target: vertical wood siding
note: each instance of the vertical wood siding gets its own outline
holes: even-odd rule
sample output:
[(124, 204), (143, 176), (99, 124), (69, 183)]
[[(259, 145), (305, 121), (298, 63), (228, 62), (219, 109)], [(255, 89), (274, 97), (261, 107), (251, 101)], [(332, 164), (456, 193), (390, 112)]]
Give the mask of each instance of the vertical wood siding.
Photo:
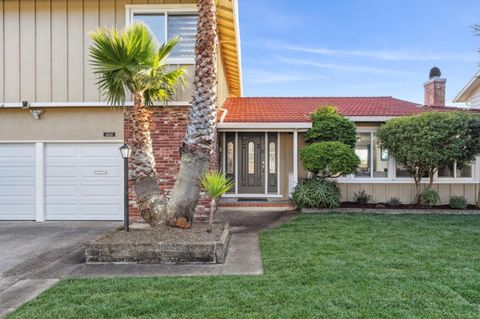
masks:
[[(353, 183), (349, 184), (345, 183), (339, 183), (342, 194), (342, 201), (354, 201), (354, 193), (364, 190), (370, 195), (372, 196), (372, 202), (385, 203), (392, 197), (396, 197), (400, 199), (402, 203), (408, 204), (413, 202), (415, 193), (413, 181), (411, 184), (391, 184)], [(441, 200), (440, 204), (448, 204), (451, 196), (463, 196), (471, 204), (475, 204), (477, 199), (479, 188), (478, 184), (433, 184), (433, 188), (438, 192)]]
[[(0, 0), (0, 34), (4, 35), (0, 43), (0, 102), (14, 103), (26, 100), (33, 102), (94, 102), (103, 100), (88, 61), (88, 50), (91, 43), (89, 33), (99, 26), (109, 27), (114, 26), (122, 28), (125, 24), (125, 4), (176, 4), (195, 3), (195, 0)], [(220, 103), (227, 96), (225, 78), (220, 64), (219, 89)], [(174, 100), (181, 101), (191, 101), (191, 84), (184, 88), (180, 90)], [(189, 83), (193, 74), (193, 66), (188, 65)]]

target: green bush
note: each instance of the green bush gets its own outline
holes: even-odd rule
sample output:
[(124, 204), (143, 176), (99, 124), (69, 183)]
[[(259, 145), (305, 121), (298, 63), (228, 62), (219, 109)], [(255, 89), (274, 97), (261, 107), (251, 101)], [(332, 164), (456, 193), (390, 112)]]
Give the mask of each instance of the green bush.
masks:
[(300, 153), (301, 159), (305, 169), (316, 175), (324, 178), (329, 177), (337, 177), (343, 175), (353, 174), (360, 163), (360, 161), (354, 150), (347, 145), (341, 142), (322, 142), (305, 146)]
[(367, 194), (365, 190), (362, 190), (357, 193), (355, 191), (354, 196), (354, 201), (359, 204), (363, 205), (366, 204), (372, 200), (372, 196), (368, 194)]
[(439, 194), (433, 189), (429, 187), (428, 187), (421, 192), (419, 197), (420, 201), (420, 204), (427, 206), (432, 206), (437, 204), (440, 200)]
[(401, 200), (397, 197), (393, 197), (391, 198), (387, 201), (387, 205), (393, 207), (402, 205), (401, 204)]
[(312, 123), (312, 127), (305, 135), (305, 141), (307, 144), (311, 144), (319, 142), (338, 141), (348, 145), (353, 148), (356, 142), (356, 128), (354, 123), (348, 119), (337, 113), (335, 107), (331, 106), (322, 106), (311, 114)]
[(335, 208), (340, 207), (341, 193), (339, 188), (335, 182), (322, 179), (308, 179), (296, 186), (292, 195), (292, 203), (298, 208)]
[(464, 197), (460, 196), (452, 196), (450, 199), (449, 204), (451, 208), (456, 209), (466, 209), (468, 205), (468, 203), (466, 199)]
[(471, 112), (427, 112), (418, 115), (399, 117), (389, 120), (378, 129), (377, 136), (382, 147), (388, 150), (388, 154), (394, 158), (398, 164), (403, 165), (414, 178), (416, 199), (419, 200), (422, 187), (422, 179), (426, 176), (430, 176), (429, 187), (432, 187), (434, 173), (439, 167), (451, 162), (464, 163), (473, 161), (480, 152), (480, 135), (477, 130), (480, 125), (480, 116)]

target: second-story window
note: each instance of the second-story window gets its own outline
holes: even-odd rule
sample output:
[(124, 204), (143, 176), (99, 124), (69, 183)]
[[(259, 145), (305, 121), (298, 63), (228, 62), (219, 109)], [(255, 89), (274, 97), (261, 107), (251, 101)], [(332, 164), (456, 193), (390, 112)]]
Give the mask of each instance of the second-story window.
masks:
[(133, 21), (140, 21), (144, 23), (149, 27), (159, 43), (162, 43), (176, 36), (180, 37), (180, 41), (171, 53), (169, 58), (171, 63), (178, 63), (185, 64), (194, 63), (195, 53), (195, 48), (197, 24), (197, 15), (193, 13), (162, 11), (147, 10), (142, 11), (138, 10), (134, 10), (132, 16)]

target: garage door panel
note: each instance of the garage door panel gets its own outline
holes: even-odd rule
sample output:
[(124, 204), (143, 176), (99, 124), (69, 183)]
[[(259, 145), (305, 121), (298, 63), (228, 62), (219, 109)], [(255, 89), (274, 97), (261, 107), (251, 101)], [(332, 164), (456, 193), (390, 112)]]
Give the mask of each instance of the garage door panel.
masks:
[(120, 188), (115, 185), (107, 185), (101, 186), (95, 185), (97, 186), (87, 186), (89, 187), (82, 186), (81, 189), (81, 193), (82, 197), (86, 198), (87, 197), (91, 198), (92, 197), (110, 197), (108, 196), (114, 197), (118, 199), (120, 197), (121, 193)]
[(84, 157), (103, 158), (109, 158), (115, 161), (118, 155), (120, 157), (119, 145), (107, 144), (96, 144), (98, 145), (89, 144), (79, 148), (80, 156)]
[(83, 214), (90, 216), (100, 215), (98, 214), (106, 215), (115, 216), (117, 213), (119, 209), (121, 209), (120, 205), (116, 204), (86, 204), (88, 205), (83, 205), (81, 209)]
[(46, 173), (47, 179), (49, 179), (57, 177), (62, 178), (66, 178), (77, 177), (78, 175), (77, 167), (69, 165), (69, 166), (60, 167), (58, 166), (55, 167), (49, 166), (46, 167)]
[(26, 177), (31, 178), (33, 181), (35, 172), (34, 166), (34, 161), (32, 161), (31, 164), (32, 166), (28, 167), (22, 166), (9, 166), (5, 167), (5, 166), (0, 168), (0, 178), (4, 178), (13, 177), (11, 178)]
[(10, 198), (14, 196), (19, 197), (28, 197), (35, 196), (35, 189), (34, 187), (30, 185), (18, 186), (1, 186), (0, 184), (0, 197), (10, 197)]
[[(52, 144), (53, 148), (47, 145), (46, 152), (46, 207), (47, 219), (54, 220), (99, 220), (104, 219), (119, 220), (123, 219), (123, 172), (122, 168), (123, 162), (118, 149), (121, 145), (107, 144)], [(64, 156), (62, 149), (64, 148), (69, 157)]]
[[(33, 187), (35, 181), (33, 177), (0, 177), (0, 187), (4, 186), (9, 188), (11, 187), (15, 187), (12, 185), (19, 186), (27, 185)], [(35, 171), (31, 172), (34, 173), (34, 172)]]
[(47, 187), (46, 192), (46, 196), (50, 198), (50, 200), (53, 200), (58, 197), (65, 197), (76, 198), (78, 193), (79, 187), (76, 185), (58, 185), (60, 186), (50, 184), (49, 182), (49, 187)]
[(90, 177), (97, 178), (98, 176), (99, 180), (100, 180), (111, 177), (117, 178), (121, 175), (120, 171), (121, 171), (118, 167), (104, 166), (91, 166), (89, 167), (83, 167), (81, 171), (81, 176), (84, 177)]
[(29, 143), (23, 144), (24, 143), (20, 144), (0, 144), (0, 158), (23, 158), (27, 157), (34, 158), (35, 154), (35, 149), (33, 144)]
[(35, 220), (35, 145), (30, 142), (25, 144), (0, 144), (0, 220)]
[(66, 144), (60, 143), (62, 144), (47, 144), (48, 152), (46, 153), (46, 157), (47, 159), (56, 158), (62, 159), (67, 158), (77, 158), (78, 156), (78, 144)]

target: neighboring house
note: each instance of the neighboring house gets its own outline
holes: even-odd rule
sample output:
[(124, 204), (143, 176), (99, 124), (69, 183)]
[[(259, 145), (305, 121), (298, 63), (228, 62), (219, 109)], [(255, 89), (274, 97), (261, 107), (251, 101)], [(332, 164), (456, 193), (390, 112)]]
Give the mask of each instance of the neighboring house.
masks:
[[(123, 110), (110, 108), (103, 100), (88, 62), (89, 35), (97, 26), (122, 27), (134, 20), (141, 20), (149, 25), (160, 41), (178, 34), (183, 40), (170, 59), (172, 66), (183, 65), (193, 74), (196, 11), (195, 0), (182, 1), (122, 0), (11, 0), (0, 2), (0, 31), (4, 36), (0, 43), (0, 154), (0, 219), (45, 220), (121, 220), (123, 209), (123, 186), (122, 162), (118, 149), (129, 136), (128, 128), (123, 124)], [(239, 33), (236, 0), (219, 0), (218, 27), (220, 37), (217, 93), (220, 107), (218, 116), (219, 154), (213, 157), (215, 165), (236, 181), (236, 187), (223, 199), (231, 205), (257, 205), (243, 202), (258, 199), (269, 205), (285, 204), (294, 186), (307, 176), (298, 155), (303, 143), (304, 132), (311, 126), (309, 114), (322, 105), (332, 105), (358, 125), (358, 138), (356, 152), (362, 160), (357, 175), (339, 178), (344, 200), (352, 200), (354, 192), (364, 189), (375, 201), (382, 202), (397, 196), (404, 202), (411, 202), (414, 192), (413, 181), (406, 172), (376, 144), (375, 131), (385, 121), (393, 117), (429, 111), (447, 111), (452, 109), (445, 106), (445, 79), (433, 78), (425, 83), (425, 106), (389, 97), (249, 98), (242, 98)], [(179, 167), (179, 149), (183, 141), (191, 97), (191, 86), (187, 85), (166, 107), (158, 106), (154, 111), (152, 136), (161, 190), (168, 196), (174, 184)], [(447, 202), (451, 195), (463, 195), (471, 202), (475, 202), (480, 176), (478, 162), (458, 170), (453, 162), (451, 167), (442, 168), (434, 179), (443, 202)], [(202, 197), (197, 211), (200, 215), (208, 211), (208, 201)], [(138, 212), (132, 207), (132, 219), (139, 218)]]
[(467, 104), (470, 108), (480, 109), (480, 72), (479, 70), (466, 85), (458, 94), (452, 102), (462, 102)]

